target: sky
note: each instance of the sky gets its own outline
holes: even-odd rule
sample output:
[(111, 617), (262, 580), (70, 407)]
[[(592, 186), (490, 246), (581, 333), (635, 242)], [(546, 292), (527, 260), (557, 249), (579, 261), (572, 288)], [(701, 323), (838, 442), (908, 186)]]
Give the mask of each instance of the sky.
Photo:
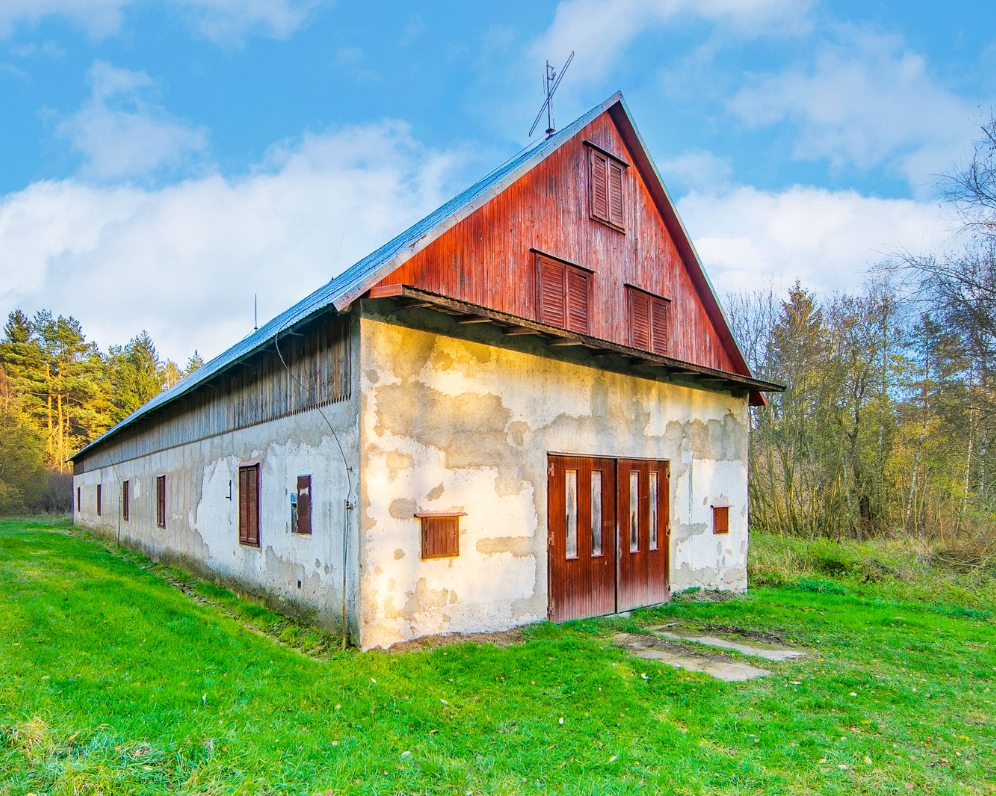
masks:
[(559, 127), (621, 90), (721, 298), (730, 291), (789, 287), (796, 279), (819, 293), (860, 290), (870, 267), (896, 251), (922, 253), (950, 247), (957, 222), (941, 200), (939, 178), (965, 163), (996, 101), (996, 2), (977, 0), (879, 2), (836, 0), (506, 0), (502, 2), (345, 3), (332, 0), (0, 0), (0, 312), (47, 310), (76, 317), (103, 350), (147, 329), (163, 354), (183, 364), (195, 349), (209, 359), (252, 331), (254, 294), (261, 325), (527, 146), (529, 128), (542, 102), (545, 60), (558, 67), (575, 51), (553, 103)]

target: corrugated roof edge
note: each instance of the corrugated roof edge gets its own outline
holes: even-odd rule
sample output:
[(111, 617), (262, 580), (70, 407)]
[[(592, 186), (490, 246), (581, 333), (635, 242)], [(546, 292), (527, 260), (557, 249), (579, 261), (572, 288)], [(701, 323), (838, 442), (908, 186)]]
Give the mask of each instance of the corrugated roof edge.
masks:
[(557, 149), (598, 116), (622, 100), (622, 92), (617, 93), (553, 135), (502, 164), (476, 183), (300, 301), (169, 389), (161, 393), (69, 458), (72, 462), (101, 445), (144, 416), (171, 403), (269, 344), (279, 333), (305, 321), (315, 314), (330, 307), (340, 311), (345, 309), (371, 286), (503, 190)]

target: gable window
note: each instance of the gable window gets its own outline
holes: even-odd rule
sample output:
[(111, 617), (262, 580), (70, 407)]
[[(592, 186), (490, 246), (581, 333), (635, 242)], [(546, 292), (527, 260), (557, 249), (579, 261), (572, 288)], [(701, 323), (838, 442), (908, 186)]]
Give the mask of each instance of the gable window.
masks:
[(166, 475), (161, 475), (156, 477), (156, 522), (158, 528), (166, 528)]
[(312, 534), (311, 487), (311, 476), (307, 475), (297, 476), (296, 501), (296, 520), (295, 529), (296, 533), (306, 535)]
[(589, 143), (589, 192), (590, 214), (592, 218), (621, 231), (625, 231), (625, 191), (624, 170), (627, 164)]
[(592, 273), (585, 269), (537, 253), (537, 317), (540, 322), (588, 335), (590, 329), (590, 313)]
[(466, 515), (462, 512), (431, 513), (427, 512), (414, 515), (421, 520), (421, 556), (422, 560), (435, 558), (454, 557), (459, 556), (459, 518)]
[(245, 545), (259, 547), (259, 497), (260, 493), (259, 464), (253, 464), (239, 467), (239, 543)]
[(96, 513), (99, 517), (102, 512), (102, 485), (97, 484), (96, 489)]
[(661, 355), (668, 355), (669, 327), (669, 308), (670, 300), (651, 294), (631, 286), (627, 286), (630, 324), (630, 346)]
[(130, 517), (130, 482), (126, 479), (122, 484), (122, 519), (125, 521), (129, 521)]

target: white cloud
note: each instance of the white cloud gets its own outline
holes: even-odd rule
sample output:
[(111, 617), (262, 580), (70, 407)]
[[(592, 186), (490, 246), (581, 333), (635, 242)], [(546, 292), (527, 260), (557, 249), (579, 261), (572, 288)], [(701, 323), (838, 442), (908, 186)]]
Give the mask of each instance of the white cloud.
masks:
[(922, 191), (960, 155), (977, 130), (977, 111), (972, 103), (948, 91), (933, 78), (922, 56), (903, 48), (899, 39), (848, 28), (842, 32), (847, 41), (822, 46), (812, 66), (796, 66), (781, 74), (757, 76), (730, 101), (729, 109), (753, 128), (790, 121), (799, 127), (794, 156), (801, 159), (827, 159), (837, 168), (850, 164), (864, 170), (887, 164), (893, 172), (907, 179), (915, 190)]
[(306, 137), (296, 143), (273, 148), (265, 162), (245, 176), (229, 180), (213, 175), (154, 190), (125, 186), (94, 187), (76, 179), (37, 183), (0, 200), (0, 313), (20, 307), (29, 312), (42, 308), (79, 317), (88, 335), (102, 346), (124, 342), (145, 327), (166, 355), (183, 360), (197, 347), (206, 357), (219, 353), (251, 330), (253, 293), (259, 294), (260, 322), (282, 311), (447, 199), (447, 183), (457, 166), (455, 155), (425, 150), (411, 139), (405, 124), (385, 123)]
[(818, 188), (797, 186), (780, 192), (765, 192), (752, 187), (738, 187), (714, 193), (693, 192), (678, 201), (678, 208), (708, 272), (719, 292), (752, 290), (765, 280), (772, 280), (776, 288), (788, 287), (797, 277), (807, 287), (823, 291), (858, 289), (867, 276), (867, 270), (891, 254), (904, 249), (915, 253), (934, 251), (950, 242), (951, 220), (937, 204), (904, 199), (887, 199), (865, 196), (853, 191), (830, 191)]
[[(276, 38), (286, 38), (302, 25), (308, 14), (325, 0), (159, 0), (163, 3), (179, 7), (188, 13), (194, 26), (207, 38), (221, 42), (238, 41), (251, 31), (259, 31)], [(115, 34), (120, 30), (124, 10), (129, 6), (136, 4), (138, 0), (0, 0), (0, 37), (8, 36), (16, 27), (23, 25), (31, 26), (50, 16), (66, 17), (81, 25), (93, 36), (99, 38)]]
[(190, 155), (206, 150), (208, 136), (205, 128), (192, 128), (170, 117), (165, 110), (147, 99), (154, 84), (145, 73), (116, 68), (106, 63), (97, 61), (90, 70), (91, 96), (77, 113), (63, 121), (58, 130), (86, 158), (81, 173), (85, 177), (104, 179), (146, 176), (161, 169), (181, 165)]
[(698, 18), (712, 22), (738, 35), (750, 36), (795, 33), (808, 30), (807, 12), (810, 5), (809, 0), (565, 0), (558, 5), (551, 26), (528, 50), (533, 63), (548, 58), (559, 66), (572, 50), (576, 52), (576, 59), (571, 68), (573, 82), (579, 85), (599, 82), (630, 42), (646, 30), (683, 18)]

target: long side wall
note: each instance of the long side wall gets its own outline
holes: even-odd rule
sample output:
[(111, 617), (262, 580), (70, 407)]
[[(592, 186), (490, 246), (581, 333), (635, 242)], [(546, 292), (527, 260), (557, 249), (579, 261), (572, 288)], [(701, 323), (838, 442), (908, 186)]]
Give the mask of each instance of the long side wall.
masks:
[[(348, 625), (355, 640), (358, 623), (358, 542), (355, 510), (346, 508), (347, 499), (355, 506), (358, 484), (358, 401), (355, 386), (347, 400), (129, 459), (112, 443), (87, 455), (84, 471), (74, 475), (74, 507), (78, 488), (79, 506), (73, 515), (76, 523), (160, 560), (175, 562), (195, 572), (219, 574), (224, 581), (265, 598), (282, 610), (309, 616), (328, 628), (340, 631), (344, 573)], [(239, 544), (238, 512), (239, 466), (257, 461), (260, 465), (260, 548)], [(312, 476), (312, 536), (292, 532), (290, 496), (295, 493), (298, 475)], [(166, 528), (157, 527), (156, 477), (166, 476)], [(129, 481), (129, 520), (122, 518), (122, 482)], [(97, 484), (102, 492), (101, 515), (96, 514)], [(127, 448), (143, 445), (142, 440), (128, 439)], [(352, 349), (354, 361), (360, 347), (354, 342)]]
[[(361, 610), (360, 643), (366, 649), (429, 634), (500, 630), (547, 618), (547, 453), (666, 459), (671, 462), (671, 589), (678, 591), (694, 586), (740, 590), (746, 588), (747, 518), (747, 399), (724, 393), (706, 391), (602, 369), (585, 353), (552, 354), (546, 343), (504, 338), (496, 329), (461, 326), (439, 315), (417, 310), (392, 311), (390, 304), (368, 302), (361, 321), (360, 359), (362, 488), (360, 498)], [(419, 512), (462, 512), (459, 557), (421, 561)], [(730, 505), (730, 533), (713, 536), (711, 505)]]

